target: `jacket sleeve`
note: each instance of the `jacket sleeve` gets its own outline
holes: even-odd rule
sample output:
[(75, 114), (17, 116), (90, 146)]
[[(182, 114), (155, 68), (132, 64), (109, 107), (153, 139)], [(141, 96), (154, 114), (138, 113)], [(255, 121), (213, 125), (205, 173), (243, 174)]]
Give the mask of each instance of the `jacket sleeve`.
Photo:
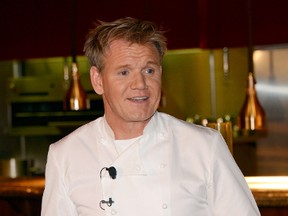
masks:
[(212, 146), (212, 158), (210, 166), (210, 174), (208, 190), (208, 198), (209, 206), (211, 207), (212, 215), (219, 216), (229, 215), (238, 216), (256, 216), (260, 215), (257, 205), (250, 189), (242, 173), (234, 160), (233, 156), (230, 153), (226, 143), (219, 133)]
[(59, 165), (59, 161), (57, 161), (56, 156), (56, 147), (53, 143), (51, 146), (50, 144), (47, 160), (45, 174), (45, 189), (43, 194), (42, 203), (41, 216), (72, 216), (77, 215), (75, 208), (67, 193), (67, 188), (65, 185), (64, 178), (65, 170)]

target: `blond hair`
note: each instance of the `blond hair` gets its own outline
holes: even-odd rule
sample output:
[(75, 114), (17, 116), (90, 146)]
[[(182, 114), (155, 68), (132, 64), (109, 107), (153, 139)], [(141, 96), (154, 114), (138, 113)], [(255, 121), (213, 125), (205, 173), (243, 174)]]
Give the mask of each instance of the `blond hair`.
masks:
[(100, 71), (104, 68), (103, 57), (112, 40), (123, 39), (132, 43), (136, 43), (144, 45), (148, 43), (153, 45), (157, 49), (161, 62), (163, 59), (163, 57), (167, 49), (166, 40), (164, 33), (155, 23), (148, 21), (141, 21), (135, 18), (127, 17), (112, 22), (108, 22), (98, 21), (98, 25), (88, 33), (84, 48), (85, 55), (88, 57), (89, 62), (91, 66), (96, 66)]

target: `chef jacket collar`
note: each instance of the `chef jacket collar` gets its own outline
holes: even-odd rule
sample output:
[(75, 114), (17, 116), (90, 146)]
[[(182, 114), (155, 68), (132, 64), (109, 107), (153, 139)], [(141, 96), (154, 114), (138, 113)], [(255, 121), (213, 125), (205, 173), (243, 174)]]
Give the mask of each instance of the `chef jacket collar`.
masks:
[(109, 137), (111, 137), (114, 141), (115, 137), (114, 133), (107, 121), (105, 116), (104, 114), (103, 119), (104, 120), (103, 124), (105, 132), (108, 136)]
[[(153, 115), (144, 129), (143, 134), (148, 134), (154, 132), (156, 127), (157, 127), (157, 123), (156, 119), (157, 119), (159, 115), (157, 111), (153, 114)], [(105, 133), (114, 140), (115, 138), (114, 132), (113, 131), (107, 121), (105, 115), (103, 117), (104, 122), (103, 126), (104, 126)]]

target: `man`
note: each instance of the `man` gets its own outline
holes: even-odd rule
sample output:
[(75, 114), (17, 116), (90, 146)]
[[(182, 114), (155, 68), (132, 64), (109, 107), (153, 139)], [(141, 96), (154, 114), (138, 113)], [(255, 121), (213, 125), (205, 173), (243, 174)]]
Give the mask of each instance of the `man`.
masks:
[(91, 77), (91, 82), (96, 93), (103, 96), (105, 115), (79, 128), (61, 140), (50, 146), (46, 170), (46, 185), (43, 198), (42, 209), (42, 215), (55, 216), (93, 215), (150, 216), (168, 215), (173, 216), (207, 216), (211, 215), (228, 216), (249, 216), (260, 215), (257, 206), (243, 176), (232, 157), (223, 139), (219, 133), (211, 129), (187, 123), (171, 116), (157, 111), (161, 95), (162, 61), (166, 48), (165, 38), (162, 32), (152, 23), (131, 18), (123, 18), (110, 23), (101, 22), (98, 26), (89, 33), (84, 49), (91, 65), (90, 73)]

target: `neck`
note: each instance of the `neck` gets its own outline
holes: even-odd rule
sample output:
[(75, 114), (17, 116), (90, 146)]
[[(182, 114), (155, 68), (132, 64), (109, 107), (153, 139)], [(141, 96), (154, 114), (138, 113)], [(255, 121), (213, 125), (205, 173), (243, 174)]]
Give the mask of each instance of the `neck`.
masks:
[(109, 125), (114, 133), (115, 139), (120, 140), (125, 139), (129, 139), (137, 137), (143, 135), (144, 128), (145, 128), (149, 121), (149, 120), (138, 122), (124, 122), (114, 121), (110, 119), (106, 115), (106, 120)]

